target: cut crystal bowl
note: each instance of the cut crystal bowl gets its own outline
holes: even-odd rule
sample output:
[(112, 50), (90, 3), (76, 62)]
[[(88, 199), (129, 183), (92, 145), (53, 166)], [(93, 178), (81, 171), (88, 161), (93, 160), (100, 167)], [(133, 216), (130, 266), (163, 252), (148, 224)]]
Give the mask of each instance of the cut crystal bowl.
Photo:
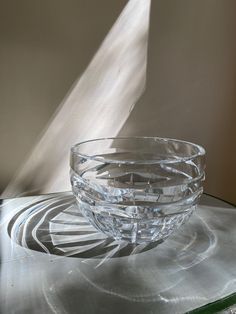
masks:
[(71, 148), (71, 179), (72, 189), (83, 215), (89, 220), (92, 225), (102, 232), (118, 240), (120, 239), (135, 243), (158, 241), (167, 238), (175, 230), (188, 220), (195, 208), (203, 191), (203, 186), (205, 163), (205, 150), (200, 146), (189, 142), (173, 139), (154, 137), (138, 137), (118, 138), (106, 138), (91, 140), (77, 144)]

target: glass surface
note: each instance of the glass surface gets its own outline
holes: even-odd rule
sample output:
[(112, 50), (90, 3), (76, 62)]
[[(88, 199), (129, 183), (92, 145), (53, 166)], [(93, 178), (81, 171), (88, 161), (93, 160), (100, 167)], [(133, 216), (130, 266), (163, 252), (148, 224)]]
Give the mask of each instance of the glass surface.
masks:
[(236, 211), (233, 206), (210, 196), (203, 195), (200, 202), (190, 221), (161, 243), (132, 244), (125, 241), (116, 241), (99, 232), (88, 223), (79, 210), (71, 193), (62, 193), (42, 196), (3, 200), (0, 209), (0, 252), (1, 260), (0, 283), (0, 314), (16, 313), (20, 314), (65, 313), (102, 314), (159, 313), (184, 313), (194, 311), (193, 313), (214, 313), (235, 304), (236, 278), (236, 232), (235, 227)]
[(166, 238), (176, 229), (189, 219), (196, 206), (203, 191), (202, 182), (204, 178), (204, 158), (205, 152), (203, 148), (191, 143), (173, 139), (136, 137), (137, 138), (116, 138), (92, 140), (75, 145), (71, 150), (71, 179), (72, 189), (83, 215), (99, 230), (116, 239), (124, 239), (133, 243), (142, 243), (162, 240)]

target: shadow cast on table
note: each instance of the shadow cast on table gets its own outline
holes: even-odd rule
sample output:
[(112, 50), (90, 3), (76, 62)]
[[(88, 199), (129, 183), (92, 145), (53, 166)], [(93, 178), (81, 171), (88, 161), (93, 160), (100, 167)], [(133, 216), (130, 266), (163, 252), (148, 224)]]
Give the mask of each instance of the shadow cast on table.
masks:
[(72, 195), (66, 195), (42, 200), (32, 203), (18, 212), (10, 221), (8, 225), (8, 234), (14, 242), (27, 249), (53, 255), (83, 258), (108, 258), (122, 257), (141, 253), (152, 249), (162, 243), (162, 240), (156, 242), (140, 244), (132, 244), (125, 241), (117, 241), (104, 235), (95, 229), (82, 215), (78, 208)]
[[(11, 216), (8, 226), (8, 233), (13, 243), (18, 244), (28, 252), (42, 252), (36, 255), (37, 259), (29, 259), (25, 261), (29, 270), (32, 265), (32, 272), (29, 271), (28, 276), (40, 273), (41, 294), (36, 297), (45, 301), (44, 308), (46, 313), (50, 304), (55, 312), (80, 313), (141, 313), (160, 313), (174, 313), (177, 307), (181, 308), (183, 303), (189, 308), (197, 307), (209, 299), (205, 294), (210, 290), (214, 298), (222, 296), (224, 291), (224, 287), (232, 284), (232, 276), (226, 277), (225, 282), (219, 281), (218, 275), (223, 265), (227, 265), (227, 269), (235, 269), (234, 262), (234, 252), (230, 246), (225, 245), (225, 235), (233, 237), (234, 231), (235, 209), (222, 203), (218, 203), (206, 202), (201, 206), (186, 224), (164, 242), (139, 245), (132, 245), (125, 242), (117, 242), (100, 233), (87, 222), (81, 214), (71, 194), (61, 196), (53, 196), (35, 201), (26, 207), (19, 209), (16, 214)], [(192, 277), (204, 282), (205, 289), (191, 290)], [(54, 254), (57, 258), (53, 258), (49, 254)], [(27, 301), (23, 306), (27, 309)], [(224, 243), (224, 250), (220, 249)]]
[(165, 241), (159, 241), (150, 243), (136, 244), (131, 244), (127, 242), (114, 240), (99, 232), (84, 218), (76, 204), (74, 197), (70, 194), (47, 197), (42, 200), (35, 201), (26, 207), (18, 211), (11, 219), (8, 225), (8, 233), (13, 242), (27, 249), (53, 255), (86, 259), (101, 259), (101, 263), (109, 258), (114, 258), (135, 255), (152, 250), (158, 246), (158, 250), (160, 257), (171, 256), (171, 259), (185, 268), (197, 263), (206, 258), (210, 255), (217, 241), (215, 233), (209, 226), (207, 222), (197, 215), (190, 219), (190, 222), (184, 226), (172, 237)]

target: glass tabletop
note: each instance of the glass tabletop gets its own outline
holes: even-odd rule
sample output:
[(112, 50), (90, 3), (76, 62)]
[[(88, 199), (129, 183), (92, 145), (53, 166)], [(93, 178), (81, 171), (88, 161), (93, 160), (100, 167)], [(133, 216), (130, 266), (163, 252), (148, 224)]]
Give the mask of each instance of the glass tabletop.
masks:
[(0, 214), (0, 254), (1, 258), (0, 287), (0, 314), (17, 313), (99, 313), (218, 313), (232, 313), (230, 306), (236, 304), (236, 249), (236, 232), (235, 227), (236, 211), (233, 205), (206, 194), (202, 198), (201, 202), (191, 219), (168, 239), (163, 242), (135, 245), (124, 242), (118, 242), (102, 234), (92, 227), (81, 214), (71, 192), (53, 194), (2, 200)]

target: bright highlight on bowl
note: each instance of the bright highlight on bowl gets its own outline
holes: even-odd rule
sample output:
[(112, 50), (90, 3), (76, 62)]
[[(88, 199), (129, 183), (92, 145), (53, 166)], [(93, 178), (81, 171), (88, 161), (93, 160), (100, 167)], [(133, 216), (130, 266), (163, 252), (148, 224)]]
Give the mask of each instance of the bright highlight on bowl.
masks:
[(200, 146), (189, 142), (173, 139), (154, 137), (131, 137), (117, 138), (104, 138), (91, 140), (74, 145), (71, 149), (71, 179), (72, 189), (83, 215), (100, 231), (118, 240), (126, 240), (133, 243), (142, 243), (163, 240), (189, 219), (195, 209), (203, 190), (203, 182), (205, 175), (205, 150)]

